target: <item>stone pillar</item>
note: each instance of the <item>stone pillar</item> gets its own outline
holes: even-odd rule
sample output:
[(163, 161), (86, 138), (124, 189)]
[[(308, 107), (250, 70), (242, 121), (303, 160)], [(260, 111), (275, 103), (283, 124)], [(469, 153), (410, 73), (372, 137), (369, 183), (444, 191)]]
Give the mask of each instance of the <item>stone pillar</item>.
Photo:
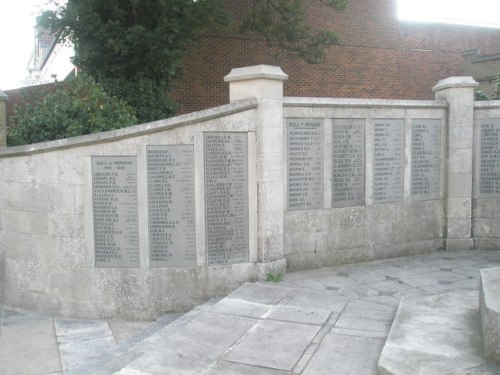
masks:
[(6, 137), (6, 120), (7, 116), (6, 111), (6, 106), (8, 98), (8, 96), (0, 90), (0, 147), (5, 147), (7, 146)]
[(474, 248), (472, 233), (472, 194), (473, 172), (473, 131), (474, 89), (478, 84), (470, 77), (452, 77), (440, 81), (433, 89), (437, 100), (443, 100), (449, 103), (447, 130), (446, 171), (445, 205), (446, 225), (445, 237), (446, 241), (445, 246), (446, 250), (466, 250)]
[(284, 132), (282, 103), (283, 99), (283, 81), (289, 77), (278, 67), (263, 65), (234, 69), (225, 77), (225, 81), (230, 83), (230, 102), (252, 97), (258, 100), (256, 127), (257, 201), (258, 269), (259, 278), (264, 278), (268, 274), (285, 273), (286, 264), (283, 255), (284, 176)]

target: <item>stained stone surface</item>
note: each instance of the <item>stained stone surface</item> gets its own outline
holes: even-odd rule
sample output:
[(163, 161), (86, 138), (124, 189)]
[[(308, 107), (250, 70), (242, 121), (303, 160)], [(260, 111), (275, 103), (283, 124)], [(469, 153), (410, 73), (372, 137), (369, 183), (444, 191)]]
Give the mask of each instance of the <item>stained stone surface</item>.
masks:
[[(67, 374), (75, 375), (146, 374), (263, 374), (268, 375), (303, 374), (329, 375), (334, 374), (391, 374), (406, 375), (423, 374), (494, 375), (500, 373), (500, 367), (482, 358), (478, 302), (479, 270), (500, 265), (500, 250), (467, 252), (438, 253), (298, 272), (287, 273), (281, 283), (247, 283), (223, 299), (210, 301), (174, 320), (167, 317), (145, 327), (142, 333), (134, 329), (133, 337), (116, 344), (116, 337), (131, 331), (128, 324), (112, 322), (65, 320), (6, 311), (0, 333), (0, 373), (63, 374), (57, 353)], [(45, 354), (44, 362), (37, 361), (36, 349)], [(34, 364), (45, 372), (30, 372)]]

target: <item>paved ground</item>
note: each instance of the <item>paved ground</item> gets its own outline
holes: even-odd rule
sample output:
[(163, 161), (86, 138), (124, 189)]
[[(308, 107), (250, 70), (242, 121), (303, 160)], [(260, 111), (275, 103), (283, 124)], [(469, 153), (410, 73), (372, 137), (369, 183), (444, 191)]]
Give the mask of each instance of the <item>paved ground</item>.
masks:
[[(109, 321), (81, 321), (55, 318), (14, 311), (4, 308), (0, 310), (0, 375), (15, 374), (135, 374), (269, 374), (273, 375), (296, 374), (376, 374), (376, 367), (402, 296), (407, 301), (434, 298), (442, 294), (457, 293), (467, 300), (467, 295), (474, 299), (479, 287), (479, 269), (500, 266), (500, 251), (475, 251), (471, 252), (445, 252), (344, 266), (290, 273), (279, 283), (247, 283), (225, 298), (210, 301), (171, 323), (176, 316), (165, 316), (150, 326), (144, 323)], [(448, 374), (498, 374), (499, 369), (476, 361), (473, 367), (461, 368)], [(439, 320), (427, 319), (425, 325), (439, 327)], [(466, 303), (474, 311), (475, 301)], [(427, 369), (425, 374), (442, 373)], [(407, 374), (416, 374), (415, 370), (409, 369)]]

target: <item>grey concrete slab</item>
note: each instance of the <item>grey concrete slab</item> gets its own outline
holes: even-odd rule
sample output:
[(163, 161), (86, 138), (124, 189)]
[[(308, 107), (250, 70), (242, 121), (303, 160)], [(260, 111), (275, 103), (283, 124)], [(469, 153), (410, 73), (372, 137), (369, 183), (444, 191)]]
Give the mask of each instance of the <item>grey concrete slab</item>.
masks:
[(217, 313), (230, 315), (235, 316), (253, 318), (261, 318), (268, 312), (272, 305), (270, 305), (248, 301), (240, 299), (227, 297), (223, 299), (216, 304), (212, 307), (211, 311)]
[(384, 343), (384, 339), (380, 338), (376, 338), (349, 336), (332, 333), (326, 336), (317, 352), (313, 357), (305, 369), (302, 375), (329, 375), (333, 374), (340, 375), (365, 375), (376, 374), (376, 368), (378, 359)]
[(6, 310), (0, 334), (0, 375), (23, 374), (29, 375), (34, 374), (58, 374), (62, 372), (62, 368), (58, 352), (53, 323), (52, 318), (29, 314), (23, 314), (10, 310)]
[(245, 283), (239, 288), (233, 292), (227, 297), (231, 298), (238, 299), (249, 301), (256, 303), (271, 305), (276, 304), (286, 296), (292, 289), (282, 286), (278, 286), (274, 284), (268, 283)]
[(246, 336), (230, 351), (226, 357), (229, 361), (270, 368), (281, 370), (291, 370), (299, 360), (303, 353), (320, 329), (318, 326), (304, 324), (268, 320), (261, 321), (250, 330)]
[(379, 361), (378, 368), (380, 374), (447, 374), (457, 370), (479, 366), (487, 362), (482, 358), (481, 347), (481, 336), (478, 330), (478, 311), (477, 306), (478, 300), (477, 293), (470, 292), (466, 293), (462, 292), (448, 295), (432, 296), (416, 299), (403, 300), (399, 308)]
[(124, 321), (112, 320), (108, 321), (108, 325), (112, 332), (114, 338), (117, 343), (121, 343), (126, 340), (129, 339), (140, 332), (148, 326), (152, 322), (138, 322)]
[(291, 299), (287, 302), (287, 306), (304, 307), (329, 311), (341, 312), (348, 301), (348, 298), (341, 296), (337, 293), (329, 291), (321, 291), (311, 290), (304, 288), (292, 290), (288, 295)]
[(122, 369), (118, 374), (136, 373), (157, 374), (196, 374), (209, 367), (234, 344), (255, 324), (255, 320), (208, 313), (203, 313), (194, 319), (174, 329), (167, 328), (152, 336), (133, 349), (134, 351), (144, 353), (130, 363), (123, 365)]
[(235, 363), (227, 361), (220, 361), (209, 369), (205, 374), (210, 375), (243, 375), (241, 374), (250, 375), (288, 375), (289, 372), (281, 370), (272, 369), (258, 366), (253, 366), (239, 363)]
[(267, 319), (283, 321), (288, 322), (303, 323), (317, 325), (323, 325), (331, 316), (333, 313), (335, 318), (338, 317), (339, 313), (331, 312), (328, 310), (310, 308), (305, 305), (303, 307), (291, 306), (285, 305), (287, 306), (279, 306), (274, 309), (267, 315)]
[(88, 321), (64, 319), (54, 319), (54, 323), (60, 356), (64, 372), (70, 374), (78, 368), (86, 363), (96, 361), (108, 352), (112, 351), (116, 344), (113, 334), (106, 321)]
[[(429, 374), (440, 373), (446, 361), (460, 365), (447, 375), (500, 374), (496, 366), (481, 361), (479, 335), (475, 330), (479, 324), (470, 324), (468, 330), (460, 327), (478, 314), (477, 301), (480, 265), (500, 265), (500, 251), (443, 252), (286, 274), (282, 283), (248, 283), (220, 301), (215, 300), (191, 311), (181, 317), (167, 315), (148, 325), (143, 322), (90, 322), (55, 319), (56, 328), (39, 335), (31, 333), (38, 325), (54, 324), (51, 318), (6, 311), (0, 333), (0, 375), (10, 374), (1, 371), (16, 355), (16, 350), (26, 350), (22, 343), (11, 343), (24, 337), (39, 337), (28, 352), (35, 359), (39, 358), (37, 345), (51, 347), (55, 358), (59, 362), (55, 332), (57, 328), (62, 359), (69, 375), (148, 374), (268, 374), (272, 375), (297, 374), (376, 374), (376, 364), (391, 325), (395, 327), (388, 338), (398, 345), (387, 345), (391, 358), (403, 358), (407, 367), (398, 367), (398, 375)], [(402, 296), (412, 306), (408, 315), (393, 323), (393, 318)], [(26, 355), (25, 363), (14, 362), (16, 373), (29, 374), (30, 357)], [(417, 330), (412, 342), (404, 339), (405, 325)], [(14, 329), (19, 335), (9, 332), (8, 348), (4, 347), (4, 331)], [(107, 346), (109, 337), (120, 343)], [(53, 373), (63, 373), (60, 362)], [(467, 345), (458, 345), (465, 337)], [(438, 319), (434, 314), (449, 316)], [(387, 359), (386, 365), (397, 366)], [(423, 371), (417, 367), (426, 364)], [(443, 292), (458, 292), (452, 295)]]

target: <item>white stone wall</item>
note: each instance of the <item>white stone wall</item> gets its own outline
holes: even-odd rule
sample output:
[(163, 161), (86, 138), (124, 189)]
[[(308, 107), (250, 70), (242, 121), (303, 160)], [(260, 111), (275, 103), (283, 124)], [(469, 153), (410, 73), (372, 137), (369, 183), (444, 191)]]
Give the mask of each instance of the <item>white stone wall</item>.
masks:
[[(92, 135), (0, 150), (0, 298), (5, 304), (36, 311), (73, 317), (100, 318), (152, 319), (167, 311), (184, 311), (213, 296), (224, 295), (244, 282), (265, 278), (267, 274), (309, 268), (377, 259), (432, 251), (498, 247), (500, 234), (500, 197), (484, 197), (477, 193), (479, 152), (478, 125), (485, 118), (500, 118), (500, 102), (474, 103), (472, 95), (475, 82), (466, 77), (451, 78), (440, 82), (435, 88), (436, 101), (411, 101), (311, 98), (283, 98), (283, 82), (288, 78), (278, 67), (260, 66), (236, 69), (226, 78), (230, 85), (230, 104), (216, 108), (170, 119)], [(206, 263), (203, 132), (244, 132), (248, 137), (249, 257), (246, 263), (210, 266)], [(149, 264), (146, 151), (147, 145), (181, 145), (194, 145), (194, 174), (196, 241), (196, 263), (190, 267), (151, 268)], [(139, 252), (139, 268), (95, 268), (93, 226), (91, 156), (137, 156)], [(289, 210), (287, 202), (287, 119), (319, 119), (323, 125), (322, 198), (317, 208)], [(332, 131), (337, 119), (361, 119), (364, 125), (364, 204), (336, 209), (332, 203)], [(397, 199), (381, 204), (374, 194), (375, 124), (382, 120), (397, 120), (404, 129), (402, 144), (403, 183)], [(411, 190), (412, 153), (412, 126), (421, 120), (439, 124), (439, 187), (433, 196), (416, 199)]]
[(224, 131), (248, 133), (249, 142), (249, 176), (253, 182), (249, 188), (252, 207), (256, 207), (255, 166), (255, 100), (249, 99), (206, 111), (110, 132), (33, 145), (9, 148), (0, 153), (0, 269), (2, 273), (2, 288), (5, 304), (30, 310), (82, 318), (104, 318), (153, 319), (167, 311), (185, 311), (213, 296), (224, 295), (246, 281), (256, 280), (259, 271), (255, 265), (256, 253), (255, 208), (251, 213), (250, 262), (246, 263), (208, 267), (204, 265), (204, 214), (199, 214), (196, 221), (197, 253), (197, 266), (185, 268), (148, 268), (147, 223), (147, 192), (139, 186), (140, 227), (139, 232), (141, 268), (95, 268), (92, 229), (92, 189), (90, 171), (87, 167), (90, 156), (138, 155), (138, 181), (146, 181), (144, 150), (146, 145), (195, 144), (195, 169), (197, 189), (196, 205), (197, 211), (203, 204), (203, 165), (203, 146), (201, 141), (203, 132)]
[[(322, 119), (325, 128), (323, 175), (324, 204), (322, 209), (289, 211), (285, 211), (284, 222), (284, 254), (289, 270), (317, 267), (385, 258), (439, 250), (444, 248), (445, 216), (445, 195), (446, 143), (447, 103), (436, 101), (405, 101), (308, 98), (284, 98), (284, 118), (307, 118)], [(331, 129), (334, 119), (363, 119), (365, 124), (365, 205), (332, 209), (330, 196), (332, 187), (331, 160)], [(401, 202), (374, 204), (372, 194), (373, 126), (376, 119), (403, 119), (405, 124), (404, 177), (404, 198)], [(417, 201), (413, 200), (410, 194), (411, 136), (411, 126), (413, 119), (438, 119), (441, 123), (441, 145), (440, 186), (438, 199)]]
[(473, 163), (474, 169), (474, 176), (473, 191), (468, 193), (472, 196), (473, 200), (472, 223), (472, 229), (475, 242), (475, 247), (479, 249), (498, 249), (500, 246), (500, 193), (496, 196), (488, 195), (482, 195), (479, 190), (480, 180), (480, 154), (481, 150), (480, 145), (480, 125), (483, 120), (494, 119), (500, 119), (500, 101), (489, 101), (485, 102), (475, 102), (474, 121), (474, 159)]

